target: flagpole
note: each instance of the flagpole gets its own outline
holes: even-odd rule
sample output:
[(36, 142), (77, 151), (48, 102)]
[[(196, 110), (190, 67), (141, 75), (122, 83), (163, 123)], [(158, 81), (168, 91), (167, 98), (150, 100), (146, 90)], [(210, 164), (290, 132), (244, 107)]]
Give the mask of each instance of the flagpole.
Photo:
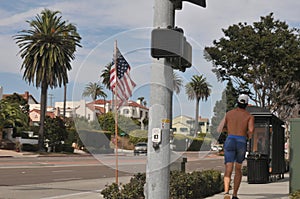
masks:
[(118, 112), (117, 97), (117, 88), (118, 90), (117, 81), (118, 81), (117, 74), (117, 40), (115, 40), (114, 45), (114, 58), (115, 68), (116, 82), (114, 92), (114, 100), (115, 122), (115, 155), (116, 163), (115, 161), (116, 166), (115, 171), (115, 180), (117, 185), (118, 183)]

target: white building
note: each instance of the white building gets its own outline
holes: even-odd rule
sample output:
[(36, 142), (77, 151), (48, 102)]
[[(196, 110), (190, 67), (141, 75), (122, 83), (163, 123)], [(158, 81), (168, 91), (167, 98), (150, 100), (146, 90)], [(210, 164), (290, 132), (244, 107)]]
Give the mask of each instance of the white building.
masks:
[[(174, 117), (172, 121), (172, 125), (173, 131), (175, 134), (192, 135), (194, 134), (194, 130), (195, 128), (194, 124), (195, 122), (194, 118), (188, 116), (180, 115), (181, 116)], [(209, 119), (199, 117), (198, 119), (199, 129), (198, 133), (208, 133), (209, 129)]]
[[(110, 100), (105, 100), (102, 99), (98, 100), (86, 103), (86, 101), (85, 100), (75, 101), (67, 101), (66, 104), (66, 117), (83, 117), (89, 120), (90, 121), (96, 120), (97, 116), (97, 115), (106, 113), (112, 111), (112, 101)], [(141, 122), (142, 126), (142, 130), (144, 128), (143, 124), (145, 119), (148, 119), (149, 109), (139, 103), (139, 101), (135, 102), (133, 101), (129, 101), (123, 105), (119, 110), (118, 113), (121, 115), (135, 119), (137, 119)], [(58, 116), (62, 116), (63, 112), (63, 102), (57, 102), (55, 103), (56, 115)]]
[[(96, 115), (97, 111), (96, 112), (94, 111), (92, 106), (89, 106), (89, 104), (87, 104), (85, 100), (81, 100), (79, 101), (66, 101), (66, 110), (65, 117), (69, 118), (76, 117), (83, 117), (90, 121), (92, 121), (96, 119)], [(62, 118), (63, 114), (64, 102), (55, 102), (55, 106), (54, 107), (56, 110), (56, 116), (61, 116)]]

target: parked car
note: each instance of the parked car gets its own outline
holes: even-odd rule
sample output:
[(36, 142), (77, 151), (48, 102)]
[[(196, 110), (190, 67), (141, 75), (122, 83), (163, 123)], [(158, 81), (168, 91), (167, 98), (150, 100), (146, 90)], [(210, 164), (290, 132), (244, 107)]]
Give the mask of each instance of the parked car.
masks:
[(134, 155), (145, 154), (147, 154), (147, 143), (145, 142), (140, 142), (136, 144), (134, 148)]
[(222, 151), (223, 149), (222, 145), (213, 145), (211, 148), (212, 151)]

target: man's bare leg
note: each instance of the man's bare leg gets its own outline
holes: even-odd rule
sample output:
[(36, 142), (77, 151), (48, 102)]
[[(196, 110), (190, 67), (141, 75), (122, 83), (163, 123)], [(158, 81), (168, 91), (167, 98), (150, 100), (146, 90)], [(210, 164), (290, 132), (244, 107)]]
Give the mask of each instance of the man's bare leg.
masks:
[(233, 163), (229, 162), (230, 163), (226, 163), (225, 167), (224, 182), (224, 191), (225, 193), (229, 193), (229, 192), (231, 177), (233, 169)]
[(240, 185), (242, 177), (242, 164), (236, 163), (235, 164), (235, 172), (234, 181), (233, 196), (237, 197), (238, 192)]

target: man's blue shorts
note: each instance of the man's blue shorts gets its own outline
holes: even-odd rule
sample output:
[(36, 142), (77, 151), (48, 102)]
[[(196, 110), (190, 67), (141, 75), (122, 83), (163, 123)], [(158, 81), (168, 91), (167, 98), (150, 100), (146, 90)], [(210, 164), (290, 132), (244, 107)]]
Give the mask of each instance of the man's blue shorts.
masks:
[(247, 141), (245, 136), (229, 135), (228, 136), (224, 144), (224, 154), (225, 164), (229, 162), (236, 162), (241, 164), (245, 159), (246, 149), (247, 145)]

